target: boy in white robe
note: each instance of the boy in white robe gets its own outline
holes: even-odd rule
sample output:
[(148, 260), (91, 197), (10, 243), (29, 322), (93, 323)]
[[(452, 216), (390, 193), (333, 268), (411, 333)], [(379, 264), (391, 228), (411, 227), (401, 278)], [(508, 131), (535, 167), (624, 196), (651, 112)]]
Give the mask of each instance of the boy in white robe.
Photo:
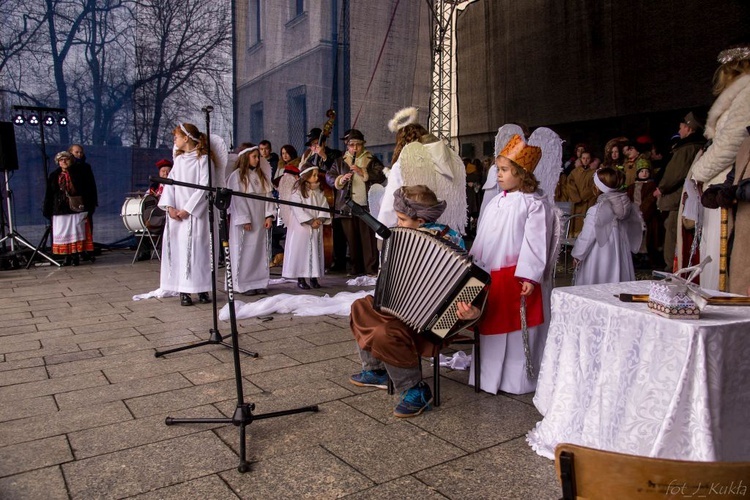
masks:
[[(486, 206), (480, 218), (476, 237), (470, 251), (475, 263), (491, 275), (492, 280), (484, 313), (479, 322), (481, 357), (481, 390), (495, 394), (500, 390), (517, 395), (535, 391), (537, 374), (542, 358), (549, 319), (549, 299), (551, 292), (551, 271), (555, 263), (556, 248), (555, 239), (556, 221), (550, 199), (538, 191), (538, 182), (533, 173), (542, 155), (542, 148), (527, 145), (518, 134), (512, 136), (496, 158), (500, 191)], [(469, 321), (479, 316), (480, 310), (466, 303), (458, 303), (458, 316)], [(521, 308), (524, 302), (529, 343), (523, 340)], [(474, 381), (473, 362), (469, 380)]]

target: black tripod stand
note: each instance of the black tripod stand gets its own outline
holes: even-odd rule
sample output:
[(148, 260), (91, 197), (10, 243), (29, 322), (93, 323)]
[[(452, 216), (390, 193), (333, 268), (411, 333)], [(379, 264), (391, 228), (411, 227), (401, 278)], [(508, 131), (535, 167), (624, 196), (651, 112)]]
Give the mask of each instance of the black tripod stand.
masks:
[[(6, 240), (10, 240), (11, 254), (15, 254), (16, 249), (15, 244), (22, 245), (35, 252), (29, 260), (29, 265), (38, 251), (29, 241), (16, 231), (13, 216), (13, 212), (12, 191), (10, 187), (8, 171), (4, 170), (5, 193), (7, 206), (7, 219), (9, 231), (0, 241), (2, 245)], [(38, 253), (53, 264), (59, 266), (60, 264), (51, 257), (42, 252)], [(14, 261), (17, 265), (17, 259), (14, 255)]]
[[(218, 312), (216, 290), (216, 264), (214, 256), (214, 191), (212, 181), (210, 127), (210, 114), (213, 110), (213, 106), (207, 106), (201, 109), (205, 113), (206, 129), (206, 134), (209, 139), (207, 142), (207, 155), (209, 159), (208, 178), (210, 188), (207, 193), (208, 201), (209, 237), (211, 268), (213, 327), (209, 331), (210, 336), (207, 340), (162, 351), (156, 351), (154, 356), (159, 357), (172, 353), (208, 345), (215, 345), (220, 344), (227, 347), (234, 347), (225, 341), (218, 328)], [(257, 357), (258, 353), (240, 348), (239, 351), (252, 357)], [(205, 189), (205, 186), (195, 186), (201, 189)], [(184, 185), (176, 182), (175, 182), (175, 184)]]
[[(257, 415), (252, 413), (255, 408), (254, 403), (248, 403), (244, 401), (241, 366), (239, 357), (238, 336), (233, 290), (231, 258), (229, 249), (227, 219), (227, 212), (233, 191), (226, 189), (218, 189), (216, 192), (215, 203), (220, 212), (219, 225), (220, 242), (225, 259), (225, 268), (227, 276), (227, 286), (231, 331), (233, 357), (236, 387), (237, 405), (232, 418), (176, 418), (168, 417), (164, 420), (166, 425), (186, 424), (190, 423), (231, 424), (239, 427), (240, 437), (240, 462), (237, 470), (242, 473), (250, 471), (250, 465), (246, 458), (246, 426), (254, 422), (252, 421), (305, 412), (317, 412), (319, 406), (315, 405)], [(159, 178), (151, 178), (157, 182), (170, 183), (183, 186), (206, 190), (213, 192), (214, 188), (185, 183)]]

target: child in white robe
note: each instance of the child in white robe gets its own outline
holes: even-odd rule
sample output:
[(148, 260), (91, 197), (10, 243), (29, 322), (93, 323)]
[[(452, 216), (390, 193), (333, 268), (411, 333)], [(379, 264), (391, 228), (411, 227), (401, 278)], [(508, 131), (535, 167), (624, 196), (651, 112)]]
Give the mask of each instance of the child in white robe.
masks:
[[(290, 201), (320, 207), (320, 210), (291, 206), (291, 215), (288, 219), (284, 261), (282, 272), (283, 277), (292, 279), (297, 278), (299, 288), (305, 290), (322, 287), (318, 280), (324, 273), (323, 224), (331, 224), (331, 216), (328, 203), (318, 181), (319, 169), (309, 163), (304, 163), (300, 168), (300, 174)], [(310, 285), (306, 283), (306, 278), (310, 278)]]
[(237, 168), (230, 176), (226, 186), (233, 191), (256, 194), (267, 197), (271, 201), (265, 201), (233, 195), (229, 209), (230, 217), (229, 231), (230, 253), (232, 260), (232, 277), (234, 290), (249, 296), (266, 293), (269, 279), (268, 232), (272, 225), (274, 217), (274, 204), (272, 200), (272, 185), (270, 179), (270, 165), (260, 155), (258, 147), (248, 143), (242, 143), (236, 164)]
[(598, 170), (594, 176), (595, 189), (599, 195), (596, 204), (587, 211), (582, 230), (578, 236), (571, 253), (577, 265), (575, 277), (575, 285), (586, 285), (606, 283), (615, 283), (635, 280), (633, 261), (633, 254), (638, 252), (643, 236), (643, 220), (638, 206), (631, 202), (626, 192), (618, 190), (623, 184), (624, 176), (621, 171), (609, 167)]
[[(517, 395), (535, 391), (537, 374), (541, 362), (549, 319), (549, 299), (551, 292), (551, 270), (555, 263), (556, 248), (554, 233), (557, 226), (550, 199), (538, 190), (538, 182), (533, 172), (542, 155), (542, 148), (526, 145), (521, 137), (515, 133), (496, 158), (498, 183), (500, 191), (486, 206), (480, 217), (476, 237), (470, 251), (476, 264), (491, 274), (492, 280), (485, 309), (479, 322), (481, 357), (481, 390), (495, 394), (500, 390)], [(458, 316), (463, 319), (474, 319), (480, 315), (479, 309), (466, 303), (458, 303)], [(524, 342), (521, 317), (521, 305), (525, 302), (528, 343)], [(472, 362), (469, 380), (473, 382), (475, 366)]]
[[(165, 184), (158, 205), (168, 213), (163, 237), (160, 282), (161, 289), (180, 293), (180, 302), (182, 306), (193, 306), (191, 294), (197, 292), (200, 304), (210, 302), (208, 290), (212, 289), (209, 235), (208, 206), (205, 191), (178, 185)], [(207, 153), (207, 136), (199, 131), (194, 124), (182, 123), (173, 131), (175, 150), (174, 166), (169, 175), (169, 179), (194, 184), (208, 186), (209, 176), (209, 163)]]

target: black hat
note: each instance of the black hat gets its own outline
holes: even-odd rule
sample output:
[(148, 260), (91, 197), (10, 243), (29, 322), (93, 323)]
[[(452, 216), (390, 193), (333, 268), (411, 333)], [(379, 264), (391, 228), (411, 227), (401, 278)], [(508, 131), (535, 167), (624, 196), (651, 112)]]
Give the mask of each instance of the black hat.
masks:
[(309, 147), (312, 141), (315, 140), (319, 140), (320, 137), (323, 131), (319, 128), (314, 128), (312, 129), (311, 129), (309, 134), (307, 134), (308, 141), (304, 144)]
[(354, 129), (348, 129), (345, 133), (341, 140), (345, 142), (348, 142), (352, 140), (357, 140), (365, 142), (364, 136), (360, 130)]

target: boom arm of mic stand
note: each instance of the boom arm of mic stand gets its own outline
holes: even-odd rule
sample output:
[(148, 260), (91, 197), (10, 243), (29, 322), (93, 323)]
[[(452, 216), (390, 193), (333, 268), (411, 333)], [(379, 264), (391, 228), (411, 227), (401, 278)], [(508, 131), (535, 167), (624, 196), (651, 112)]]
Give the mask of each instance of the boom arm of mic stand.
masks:
[(283, 200), (252, 193), (245, 193), (238, 191), (231, 190), (227, 188), (213, 188), (201, 185), (183, 182), (172, 179), (155, 176), (150, 176), (149, 181), (156, 183), (174, 185), (215, 192), (223, 190), (234, 196), (242, 197), (275, 203), (328, 212), (334, 215), (342, 215), (344, 212), (331, 208), (327, 209), (323, 209), (319, 206)]
[(347, 199), (346, 204), (351, 210), (352, 214), (361, 219), (380, 236), (384, 239), (387, 239), (391, 234), (391, 230), (385, 225), (376, 219), (360, 205), (350, 199)]

